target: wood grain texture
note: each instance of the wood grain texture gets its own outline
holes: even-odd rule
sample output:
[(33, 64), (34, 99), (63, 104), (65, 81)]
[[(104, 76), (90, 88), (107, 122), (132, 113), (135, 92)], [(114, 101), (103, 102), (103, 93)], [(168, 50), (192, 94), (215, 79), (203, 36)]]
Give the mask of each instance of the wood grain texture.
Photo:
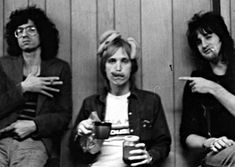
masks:
[(192, 55), (188, 46), (186, 35), (187, 27), (187, 23), (194, 14), (201, 11), (207, 11), (212, 10), (212, 5), (211, 0), (190, 0), (190, 4), (188, 0), (174, 0), (173, 7), (173, 43), (174, 43), (173, 47), (174, 51), (173, 50), (174, 56), (174, 101), (175, 123), (174, 127), (175, 155), (175, 161), (176, 159), (175, 166), (178, 167), (187, 167), (194, 166), (195, 159), (195, 155), (186, 156), (188, 155), (184, 154), (179, 141), (179, 129), (181, 120), (182, 106), (182, 98), (183, 90), (185, 82), (179, 81), (177, 77), (184, 76), (189, 76), (194, 68), (194, 64), (192, 60)]
[(4, 1), (2, 0), (0, 0), (0, 57), (3, 56), (4, 41), (4, 18), (5, 20), (4, 15)]
[(231, 6), (231, 17), (230, 15), (231, 19), (231, 33), (234, 40), (235, 40), (235, 1), (233, 0), (231, 2), (230, 8)]
[(48, 15), (53, 21), (55, 24), (56, 22), (56, 27), (58, 28), (60, 41), (60, 45), (58, 55), (58, 57), (65, 60), (69, 63), (71, 64), (71, 18), (70, 3), (67, 2), (69, 1), (62, 0), (58, 0), (54, 1), (50, 0), (47, 0), (46, 3), (46, 11)]
[(96, 24), (97, 13), (96, 10), (96, 0), (83, 1), (85, 0), (72, 0), (72, 57), (73, 87), (73, 100), (74, 104), (73, 109), (74, 107), (73, 119), (75, 119), (78, 113), (82, 103), (83, 99), (89, 95), (94, 94), (97, 89), (97, 64), (96, 47), (97, 49)]
[(35, 6), (40, 8), (44, 10), (46, 9), (46, 0), (29, 0), (29, 4), (30, 6), (35, 5)]
[[(143, 88), (156, 93), (160, 95), (162, 100), (163, 106), (164, 107), (168, 123), (171, 133), (174, 131), (173, 92), (173, 86), (172, 88), (173, 80), (173, 73), (170, 67), (173, 65), (172, 32), (172, 13), (171, 7), (173, 2), (169, 0), (148, 0), (146, 1), (141, 1), (142, 19), (142, 74)], [(169, 166), (174, 165), (174, 139), (172, 143), (172, 148), (169, 157), (164, 165), (165, 166)]]
[(119, 0), (115, 1), (115, 28), (122, 34), (124, 39), (126, 39), (128, 37), (133, 37), (137, 42), (139, 46), (139, 49), (137, 53), (139, 58), (138, 61), (139, 68), (136, 75), (135, 74), (136, 83), (137, 87), (142, 88), (142, 80), (141, 76), (142, 72), (142, 68), (141, 41), (141, 19), (140, 4), (140, 0)]
[[(106, 31), (108, 30), (115, 29), (114, 22), (114, 0), (103, 0), (101, 1), (97, 0), (97, 41), (97, 49), (99, 44), (99, 39), (102, 34)], [(97, 57), (97, 88), (98, 92), (101, 92), (105, 84), (104, 82), (105, 82), (103, 77), (100, 71), (99, 65), (100, 61), (100, 59), (101, 58)]]
[[(139, 68), (136, 80), (138, 87), (158, 93), (161, 97), (172, 136), (173, 141), (169, 157), (162, 166), (165, 167), (191, 167), (194, 160), (191, 158), (195, 155), (185, 156), (179, 143), (179, 128), (181, 119), (182, 105), (182, 95), (185, 82), (178, 81), (178, 76), (188, 76), (194, 68), (194, 64), (190, 57), (191, 53), (188, 47), (186, 36), (187, 22), (195, 12), (212, 10), (212, 4), (213, 0), (118, 0), (0, 0), (0, 57), (6, 52), (6, 44), (3, 37), (4, 27), (8, 19), (10, 13), (17, 8), (35, 4), (44, 10), (56, 25), (60, 34), (60, 47), (58, 56), (71, 64), (72, 74), (73, 78), (72, 82), (73, 86), (73, 122), (78, 113), (84, 98), (101, 90), (104, 85), (102, 77), (99, 71), (99, 59), (96, 54), (97, 53), (98, 41), (99, 36), (108, 29), (115, 29), (121, 32), (124, 38), (131, 36), (135, 38), (140, 46), (139, 57)], [(221, 0), (221, 12), (225, 19), (226, 23), (230, 29), (234, 40), (235, 36), (235, 0)], [(68, 135), (67, 133), (62, 143), (62, 167), (76, 167), (70, 161), (68, 151)]]
[[(220, 0), (221, 15), (222, 15), (229, 31), (231, 32), (231, 6), (232, 8), (231, 4), (231, 0), (224, 0)], [(233, 1), (235, 0), (232, 0)]]
[[(8, 19), (12, 11), (13, 11), (20, 8), (24, 8), (28, 6), (28, 0), (4, 0), (4, 10), (3, 8), (4, 14), (4, 27), (6, 23), (7, 23), (9, 19)], [(4, 41), (3, 50), (3, 54), (5, 55), (7, 54), (6, 49), (7, 51), (7, 46), (6, 41)]]

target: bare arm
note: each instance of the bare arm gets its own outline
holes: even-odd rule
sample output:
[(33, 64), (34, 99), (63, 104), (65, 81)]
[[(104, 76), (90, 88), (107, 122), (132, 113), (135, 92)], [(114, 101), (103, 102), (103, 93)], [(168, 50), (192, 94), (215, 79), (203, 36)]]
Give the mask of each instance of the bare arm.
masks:
[(187, 80), (191, 81), (190, 85), (192, 90), (192, 92), (204, 93), (208, 93), (214, 96), (235, 118), (235, 95), (234, 95), (228, 91), (223, 87), (220, 85), (212, 81), (199, 77), (181, 77), (178, 79), (183, 80)]

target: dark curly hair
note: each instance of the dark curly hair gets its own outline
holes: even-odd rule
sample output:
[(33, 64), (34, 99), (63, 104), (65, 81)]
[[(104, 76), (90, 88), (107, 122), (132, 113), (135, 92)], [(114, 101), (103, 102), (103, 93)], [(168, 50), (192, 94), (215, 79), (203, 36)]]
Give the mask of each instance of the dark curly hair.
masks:
[(6, 25), (6, 38), (8, 46), (7, 51), (10, 56), (19, 56), (22, 52), (21, 48), (19, 47), (17, 39), (14, 35), (15, 30), (21, 25), (24, 24), (28, 23), (28, 20), (32, 20), (35, 25), (39, 34), (40, 40), (41, 51), (41, 56), (42, 60), (46, 60), (51, 59), (57, 56), (58, 49), (59, 45), (59, 34), (57, 29), (55, 25), (46, 15), (44, 11), (39, 8), (35, 6), (29, 6), (29, 7), (22, 9), (16, 10), (12, 12), (9, 18), (9, 22)]
[(197, 32), (199, 32), (203, 34), (210, 34), (215, 33), (220, 39), (222, 44), (220, 53), (221, 53), (223, 62), (228, 63), (230, 58), (229, 56), (233, 55), (234, 51), (234, 43), (232, 38), (229, 32), (222, 16), (216, 13), (212, 12), (208, 12), (204, 13), (200, 12), (196, 13), (188, 23), (188, 28), (187, 33), (188, 43), (193, 52), (199, 57), (201, 58), (201, 55), (197, 47)]
[[(126, 52), (129, 58), (130, 58), (131, 51), (131, 47), (129, 43), (125, 40), (121, 38), (117, 38), (108, 46), (107, 50), (104, 55), (102, 55), (100, 63), (100, 69), (101, 73), (106, 81), (109, 88), (109, 81), (106, 74), (105, 65), (108, 59), (113, 55), (114, 55), (119, 48), (123, 48)], [(131, 70), (130, 79), (131, 87), (135, 87), (135, 81), (134, 74), (137, 72), (138, 68), (138, 64), (136, 59), (131, 59)]]

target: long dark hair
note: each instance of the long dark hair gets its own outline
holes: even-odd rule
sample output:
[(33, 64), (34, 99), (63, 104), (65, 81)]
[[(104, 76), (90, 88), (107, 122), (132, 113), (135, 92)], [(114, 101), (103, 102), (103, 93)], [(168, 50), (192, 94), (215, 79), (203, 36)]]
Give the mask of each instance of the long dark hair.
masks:
[(41, 50), (42, 51), (41, 56), (42, 60), (46, 60), (51, 59), (57, 56), (58, 49), (59, 45), (59, 36), (58, 31), (55, 25), (46, 15), (44, 11), (39, 8), (35, 6), (31, 6), (26, 8), (13, 11), (9, 17), (9, 21), (6, 26), (6, 38), (8, 46), (7, 51), (10, 56), (19, 56), (22, 52), (21, 48), (19, 47), (17, 39), (14, 35), (15, 30), (21, 25), (24, 24), (28, 23), (29, 20), (33, 21), (39, 33)]
[[(188, 28), (187, 33), (188, 43), (193, 52), (195, 53), (196, 57), (199, 57), (201, 62), (204, 60), (198, 50), (197, 45), (197, 32), (199, 32), (203, 34), (210, 34), (215, 33), (220, 39), (222, 44), (220, 52), (222, 57), (221, 56), (223, 63), (228, 63), (231, 57), (234, 53), (234, 43), (229, 32), (222, 16), (216, 13), (212, 12), (208, 12), (204, 13), (200, 12), (194, 15), (188, 23)], [(205, 64), (205, 63), (206, 62), (202, 63)]]

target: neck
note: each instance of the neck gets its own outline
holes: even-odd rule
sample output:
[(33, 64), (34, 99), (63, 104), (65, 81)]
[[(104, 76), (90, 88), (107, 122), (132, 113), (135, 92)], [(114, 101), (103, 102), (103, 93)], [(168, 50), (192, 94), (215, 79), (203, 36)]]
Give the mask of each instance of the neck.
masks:
[(128, 83), (127, 85), (121, 86), (111, 86), (110, 85), (111, 89), (110, 93), (114, 95), (119, 96), (126, 94), (129, 92), (130, 92), (130, 86)]
[(38, 49), (32, 52), (23, 52), (24, 66), (27, 67), (36, 66), (40, 66), (41, 62), (41, 49)]
[(33, 52), (23, 52), (23, 54), (22, 55), (24, 60), (23, 73), (26, 77), (27, 76), (30, 74), (32, 74), (36, 76), (40, 75), (41, 70), (40, 65), (41, 67), (41, 51), (42, 50), (38, 49)]
[(226, 64), (221, 61), (217, 62), (216, 64), (210, 63), (210, 65), (214, 74), (221, 76), (225, 74), (227, 70), (227, 64)]

